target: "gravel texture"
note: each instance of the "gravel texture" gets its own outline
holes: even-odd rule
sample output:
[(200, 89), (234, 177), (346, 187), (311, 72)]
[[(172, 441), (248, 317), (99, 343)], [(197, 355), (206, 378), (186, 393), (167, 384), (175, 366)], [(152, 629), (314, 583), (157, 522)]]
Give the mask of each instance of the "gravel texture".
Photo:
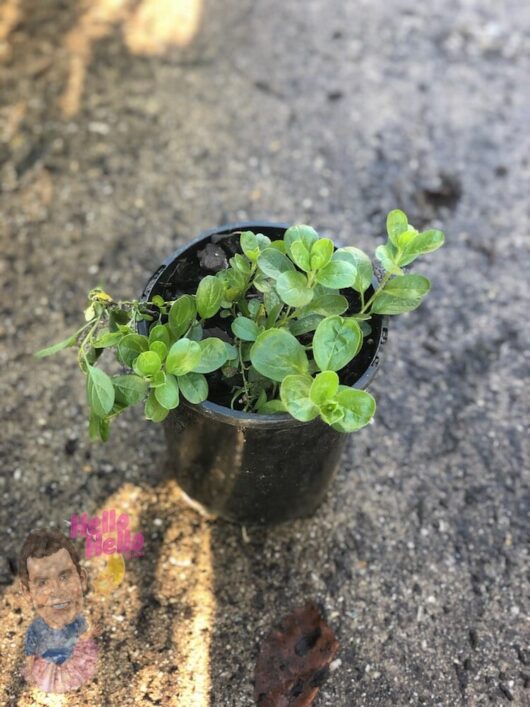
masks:
[[(519, 0), (463, 0), (421, 4), (407, 0), (342, 2), (276, 0), (204, 2), (197, 32), (188, 45), (169, 32), (168, 0), (94, 0), (87, 2), (4, 0), (0, 8), (1, 351), (0, 602), (0, 705), (53, 704), (22, 682), (20, 647), (31, 614), (13, 583), (14, 560), (27, 533), (34, 527), (63, 524), (74, 513), (126, 505), (146, 539), (146, 556), (128, 562), (125, 580), (111, 596), (88, 595), (87, 612), (103, 624), (104, 661), (97, 680), (60, 704), (242, 707), (253, 704), (253, 672), (260, 641), (282, 616), (312, 598), (321, 604), (342, 646), (315, 706), (530, 705), (529, 541), (530, 537), (529, 435), (528, 431), (530, 351), (528, 316), (530, 145), (530, 8)], [(383, 240), (385, 212), (394, 207), (405, 209), (414, 225), (443, 227), (448, 244), (413, 267), (433, 280), (432, 292), (420, 310), (392, 320), (384, 364), (370, 390), (379, 401), (375, 423), (351, 437), (339, 474), (316, 516), (274, 529), (241, 528), (202, 518), (184, 504), (164, 469), (164, 430), (143, 420), (140, 407), (129, 411), (114, 426), (109, 445), (89, 443), (82, 376), (70, 351), (39, 362), (31, 353), (79, 327), (87, 290), (101, 283), (117, 298), (138, 297), (148, 277), (171, 251), (208, 227), (246, 218), (311, 224), (324, 234), (372, 252)]]

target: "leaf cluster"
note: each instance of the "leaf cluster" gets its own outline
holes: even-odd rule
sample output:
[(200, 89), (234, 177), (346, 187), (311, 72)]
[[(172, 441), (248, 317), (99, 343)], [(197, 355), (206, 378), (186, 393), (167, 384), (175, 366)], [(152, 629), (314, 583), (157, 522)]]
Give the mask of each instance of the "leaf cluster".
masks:
[[(375, 413), (375, 400), (368, 392), (341, 385), (339, 373), (360, 353), (373, 315), (395, 315), (416, 309), (430, 289), (428, 278), (402, 270), (419, 256), (436, 250), (444, 243), (444, 234), (438, 230), (418, 231), (410, 225), (404, 212), (395, 209), (387, 215), (387, 242), (376, 249), (376, 256), (386, 273), (377, 284), (370, 258), (360, 249), (350, 246), (336, 248), (331, 239), (322, 237), (309, 225), (296, 225), (287, 229), (282, 239), (272, 241), (263, 234), (250, 231), (238, 232), (241, 251), (232, 257), (227, 268), (201, 279), (194, 294), (185, 294), (170, 302), (157, 295), (149, 302), (116, 302), (100, 288), (90, 290), (84, 325), (70, 337), (36, 353), (38, 357), (50, 356), (67, 347), (78, 347), (78, 363), (85, 374), (91, 439), (108, 440), (110, 421), (132, 405), (143, 403), (145, 418), (161, 423), (183, 398), (195, 405), (208, 399), (208, 374), (218, 370), (232, 390), (231, 406), (262, 414), (287, 413), (304, 423), (317, 417), (340, 432), (352, 432), (369, 423)], [(126, 372), (112, 377), (96, 364), (105, 349), (111, 349)], [(206, 322), (215, 317), (226, 319), (231, 341), (204, 335)], [(150, 322), (148, 336), (138, 334), (136, 324), (142, 319)], [(359, 305), (354, 313), (344, 293), (356, 292)]]

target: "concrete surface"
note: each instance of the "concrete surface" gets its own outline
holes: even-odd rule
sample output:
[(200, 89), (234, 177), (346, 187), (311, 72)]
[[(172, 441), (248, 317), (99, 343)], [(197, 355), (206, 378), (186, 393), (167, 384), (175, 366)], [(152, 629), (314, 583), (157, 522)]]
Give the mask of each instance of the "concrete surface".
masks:
[[(252, 676), (260, 640), (283, 615), (311, 598), (321, 602), (341, 644), (339, 665), (317, 697), (316, 707), (530, 704), (529, 585), (530, 496), (528, 431), (530, 351), (528, 316), (530, 144), (530, 7), (519, 1), (450, 0), (423, 4), (410, 0), (207, 2), (179, 18), (170, 0), (93, 0), (89, 2), (3, 0), (0, 11), (1, 318), (2, 473), (0, 477), (2, 628), (0, 704), (154, 704), (240, 706), (253, 704)], [(352, 437), (338, 477), (316, 517), (275, 529), (248, 529), (202, 519), (184, 505), (163, 470), (164, 432), (134, 408), (118, 421), (107, 447), (88, 443), (82, 377), (70, 352), (39, 362), (31, 353), (76, 328), (88, 288), (102, 283), (117, 298), (137, 297), (149, 275), (169, 252), (207, 227), (247, 217), (310, 223), (322, 232), (372, 252), (383, 239), (385, 213), (396, 206), (406, 210), (413, 224), (443, 227), (448, 244), (414, 268), (432, 279), (433, 289), (422, 309), (393, 320), (384, 365), (371, 389), (379, 404), (375, 423)], [(146, 555), (128, 563), (125, 581), (111, 596), (89, 596), (89, 614), (103, 621), (104, 664), (96, 682), (58, 703), (28, 690), (20, 677), (20, 646), (31, 615), (13, 585), (12, 565), (25, 535), (38, 525), (60, 525), (75, 512), (93, 512), (125, 506), (149, 540)]]

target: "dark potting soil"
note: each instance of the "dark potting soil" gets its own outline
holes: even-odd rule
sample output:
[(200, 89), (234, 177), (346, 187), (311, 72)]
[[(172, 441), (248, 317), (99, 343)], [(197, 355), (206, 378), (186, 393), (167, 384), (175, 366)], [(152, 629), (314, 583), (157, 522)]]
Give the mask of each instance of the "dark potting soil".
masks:
[[(150, 294), (150, 299), (159, 294), (166, 300), (173, 300), (183, 294), (195, 294), (199, 282), (203, 277), (227, 268), (229, 259), (237, 253), (241, 253), (239, 231), (226, 234), (217, 234), (191, 248), (183, 254), (163, 272)], [(366, 370), (374, 358), (383, 318), (379, 315), (374, 315), (369, 323), (372, 329), (371, 333), (365, 337), (361, 351), (351, 362), (337, 372), (342, 384), (352, 386)], [(218, 370), (207, 375), (209, 390), (208, 400), (229, 408), (235, 387), (239, 387), (242, 383), (240, 374), (228, 379)], [(208, 327), (204, 328), (203, 338), (215, 336), (227, 342), (234, 343), (230, 327), (231, 318), (222, 318), (218, 315), (208, 320)], [(354, 290), (344, 289), (339, 292), (348, 299), (349, 307), (344, 316), (351, 315), (359, 311), (361, 307), (359, 295)], [(310, 342), (314, 331), (297, 337), (305, 345)], [(251, 287), (246, 297), (255, 297), (262, 300), (262, 293)], [(237, 400), (234, 404), (234, 409), (243, 410)], [(367, 292), (368, 298), (372, 293), (374, 288), (370, 287)], [(167, 321), (167, 317), (162, 317), (162, 322)], [(307, 355), (311, 360), (311, 351)]]

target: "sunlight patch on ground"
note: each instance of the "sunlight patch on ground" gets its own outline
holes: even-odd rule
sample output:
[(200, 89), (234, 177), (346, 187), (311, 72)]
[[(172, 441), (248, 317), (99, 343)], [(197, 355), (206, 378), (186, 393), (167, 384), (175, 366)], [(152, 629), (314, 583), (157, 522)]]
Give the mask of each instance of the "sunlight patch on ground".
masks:
[[(91, 629), (100, 627), (106, 635), (106, 641), (99, 641), (100, 651), (97, 682), (91, 681), (74, 692), (61, 695), (47, 694), (26, 684), (21, 675), (24, 659), (22, 646), (26, 630), (35, 615), (18, 590), (18, 581), (6, 588), (0, 601), (0, 621), (4, 630), (0, 642), (0, 705), (16, 696), (19, 707), (38, 705), (53, 707), (86, 707), (105, 703), (111, 693), (117, 704), (144, 705), (147, 697), (175, 707), (207, 707), (210, 703), (210, 645), (215, 619), (215, 600), (210, 525), (186, 504), (175, 481), (168, 481), (158, 486), (144, 488), (126, 482), (90, 515), (102, 516), (103, 511), (115, 510), (117, 515), (127, 513), (131, 532), (145, 532), (144, 556), (125, 560), (125, 573), (110, 591), (98, 592), (93, 585), (85, 600), (84, 613)], [(82, 560), (92, 580), (108, 567), (107, 556)], [(151, 531), (164, 528), (155, 543), (151, 538)], [(77, 544), (84, 554), (84, 542), (79, 539)], [(63, 533), (69, 534), (68, 524), (64, 523)], [(130, 660), (138, 663), (133, 671)], [(167, 648), (160, 649), (167, 637)], [(152, 598), (158, 602), (153, 610)], [(84, 509), (73, 509), (78, 515)]]
[(189, 44), (197, 33), (201, 17), (202, 0), (144, 0), (124, 25), (124, 34), (127, 45), (132, 53), (144, 55), (160, 55), (172, 46), (183, 47)]
[[(157, 571), (157, 576), (161, 593), (170, 596), (186, 587), (181, 600), (189, 610), (187, 620), (175, 620), (173, 628), (173, 639), (181, 654), (177, 685), (178, 704), (193, 707), (207, 707), (211, 688), (209, 662), (211, 635), (215, 620), (215, 599), (210, 527), (204, 520), (197, 529), (193, 527), (198, 517), (191, 510), (185, 510), (167, 529)], [(166, 495), (182, 505), (181, 492), (175, 482), (169, 482), (165, 488)]]
[(161, 55), (172, 47), (184, 47), (190, 43), (198, 31), (202, 12), (202, 0), (142, 0), (139, 5), (131, 0), (90, 0), (85, 3), (86, 9), (72, 30), (68, 33), (64, 42), (69, 68), (66, 88), (59, 100), (59, 105), (65, 117), (73, 117), (79, 110), (87, 72), (92, 56), (92, 47), (95, 42), (109, 35), (116, 25), (121, 26), (127, 47), (135, 55)]
[(11, 32), (17, 24), (21, 16), (21, 0), (5, 0), (0, 3), (0, 60), (9, 58), (11, 51), (9, 44), (6, 40)]

